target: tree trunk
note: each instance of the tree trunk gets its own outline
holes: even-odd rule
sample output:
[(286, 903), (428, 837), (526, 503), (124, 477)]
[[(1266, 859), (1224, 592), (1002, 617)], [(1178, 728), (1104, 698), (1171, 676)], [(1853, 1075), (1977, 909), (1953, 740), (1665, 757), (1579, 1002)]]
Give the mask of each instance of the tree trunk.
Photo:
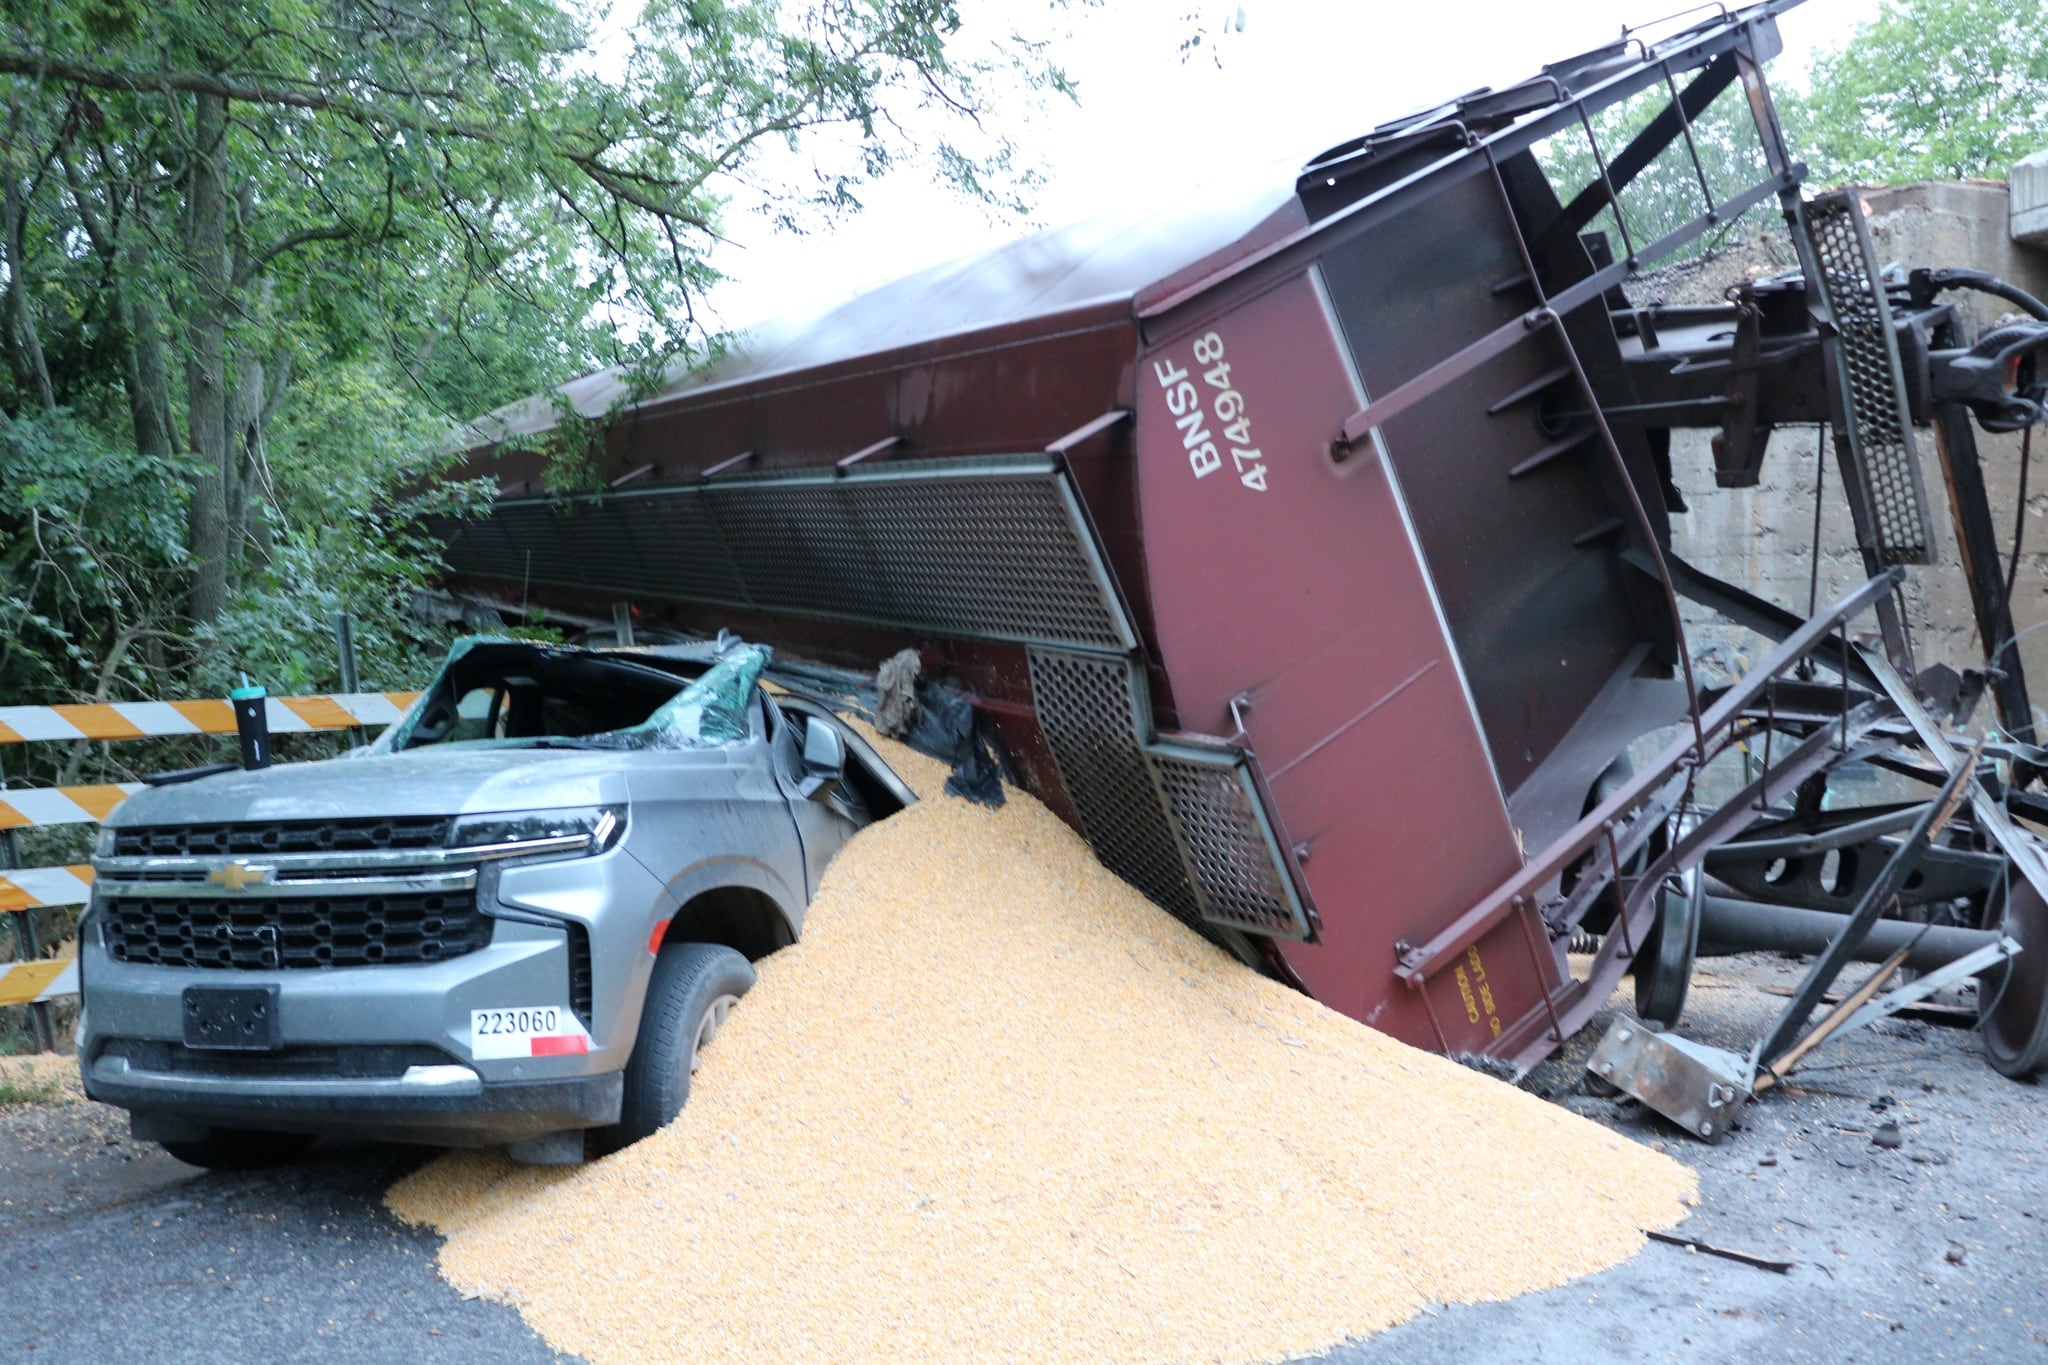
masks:
[(187, 546), (193, 570), (188, 612), (195, 625), (210, 621), (219, 615), (228, 598), (233, 551), (232, 532), (238, 520), (228, 503), (231, 452), (228, 421), (226, 337), (232, 282), (227, 232), (228, 217), (226, 125), (227, 102), (221, 95), (202, 93), (195, 96), (194, 147), (187, 182), (187, 259), (196, 290), (186, 328), (188, 436), (197, 465), (188, 515)]
[(25, 218), (28, 211), (20, 183), (11, 164), (6, 170), (4, 194), (8, 279), (5, 301), (6, 318), (19, 371), (34, 388), (44, 411), (53, 411), (57, 405), (53, 387), (29, 299)]
[(154, 305), (145, 297), (141, 284), (145, 271), (146, 246), (139, 227), (122, 234), (118, 297), (128, 342), (123, 354), (124, 374), (137, 450), (154, 457), (170, 458), (176, 447), (167, 356)]
[(292, 369), (292, 353), (287, 349), (267, 364), (261, 357), (245, 356), (237, 361), (237, 388), (232, 414), (232, 439), (236, 454), (235, 480), (230, 489), (230, 507), (236, 509), (235, 539), (250, 552), (252, 564), (259, 566), (269, 561), (272, 539), (269, 521), (255, 516), (258, 505), (269, 500), (271, 492), (264, 442), (266, 428), (282, 403)]

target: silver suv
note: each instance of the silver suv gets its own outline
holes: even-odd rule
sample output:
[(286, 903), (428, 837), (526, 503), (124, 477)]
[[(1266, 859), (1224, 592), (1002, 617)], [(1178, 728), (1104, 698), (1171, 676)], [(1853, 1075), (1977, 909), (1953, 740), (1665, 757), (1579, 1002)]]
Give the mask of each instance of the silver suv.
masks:
[(118, 808), (100, 833), (93, 898), (81, 928), (78, 1051), (88, 1095), (130, 1109), (135, 1133), (198, 1165), (247, 1165), (291, 1155), (321, 1133), (459, 1146), (505, 1144), (522, 1160), (564, 1163), (638, 1139), (676, 1116), (701, 1049), (755, 977), (750, 962), (794, 941), (827, 862), (856, 830), (916, 799), (873, 750), (818, 701), (760, 687), (768, 651), (723, 637), (717, 643), (599, 651), (490, 638), (462, 642), (406, 715), (373, 743), (335, 759), (211, 775), (141, 791)]

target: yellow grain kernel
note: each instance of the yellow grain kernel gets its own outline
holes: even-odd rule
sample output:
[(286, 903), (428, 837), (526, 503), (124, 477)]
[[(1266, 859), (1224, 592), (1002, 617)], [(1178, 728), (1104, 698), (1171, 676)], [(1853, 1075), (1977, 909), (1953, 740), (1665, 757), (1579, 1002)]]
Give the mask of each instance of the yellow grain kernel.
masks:
[(999, 812), (940, 796), (945, 767), (882, 740), (886, 756), (926, 800), (854, 839), (831, 868), (800, 943), (759, 963), (760, 980), (708, 1050), (681, 1119), (619, 1155), (574, 1170), (519, 1168), (497, 1153), (451, 1153), (397, 1183), (387, 1201), (398, 1215), (446, 1234), (439, 1266), (454, 1285), (512, 1303), (554, 1347), (597, 1361), (1275, 1361), (1380, 1331), (1431, 1303), (1489, 1300), (1552, 1286), (1611, 1265), (1681, 1219), (1695, 1183), (1688, 1169), (1502, 1083), (1390, 1040), (1228, 960), (1101, 867), (1081, 840), (1036, 800), (1015, 791)]

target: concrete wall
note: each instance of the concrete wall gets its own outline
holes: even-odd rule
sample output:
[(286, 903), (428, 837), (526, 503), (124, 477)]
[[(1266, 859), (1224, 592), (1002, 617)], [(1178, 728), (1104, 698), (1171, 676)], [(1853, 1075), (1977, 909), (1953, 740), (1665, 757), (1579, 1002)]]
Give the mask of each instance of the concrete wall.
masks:
[[(1707, 432), (1677, 433), (1673, 452), (1675, 475), (1693, 510), (1672, 520), (1674, 547), (1692, 563), (1803, 614), (1809, 599), (1817, 464), (1824, 487), (1818, 598), (1824, 604), (1864, 577), (1831, 443), (1817, 461), (1817, 432), (1810, 428), (1775, 432), (1756, 488), (1716, 489)], [(1880, 261), (1903, 265), (1970, 266), (1991, 271), (2039, 295), (2048, 294), (2048, 250), (2014, 244), (2010, 237), (2006, 185), (1996, 182), (1922, 184), (1868, 191), (1863, 198)], [(1940, 563), (1909, 569), (1908, 600), (1917, 661), (1965, 667), (1982, 661), (1932, 432), (1918, 431)], [(1639, 282), (1630, 292), (1639, 303), (1660, 297), (1672, 304), (1718, 302), (1732, 283), (1797, 267), (1788, 238), (1781, 228), (1750, 238), (1708, 259)], [(2028, 490), (2024, 550), (2014, 592), (2015, 621), (2021, 630), (2048, 620), (2048, 432), (2037, 433)], [(2009, 551), (2019, 483), (2020, 438), (1977, 433), (2003, 557)], [(1687, 623), (1696, 661), (1709, 681), (1755, 658), (1759, 642), (1701, 611)], [(2048, 627), (2021, 640), (2022, 657), (2037, 701), (2048, 701)], [(2002, 301), (1982, 295), (1956, 294), (1980, 330), (2009, 310)]]

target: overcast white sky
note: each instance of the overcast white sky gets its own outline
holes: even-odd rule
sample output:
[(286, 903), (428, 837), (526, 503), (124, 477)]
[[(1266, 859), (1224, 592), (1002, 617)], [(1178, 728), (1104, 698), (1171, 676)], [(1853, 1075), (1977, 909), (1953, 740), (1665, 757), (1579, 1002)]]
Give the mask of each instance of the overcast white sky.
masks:
[[(713, 259), (730, 278), (710, 299), (719, 324), (736, 328), (818, 305), (930, 265), (1158, 193), (1199, 193), (1200, 184), (1270, 179), (1269, 165), (1293, 169), (1312, 155), (1386, 119), (1484, 85), (1503, 86), (1534, 73), (1541, 65), (1614, 40), (1625, 23), (1648, 24), (1683, 0), (1243, 0), (1243, 30), (1219, 34), (1237, 6), (1215, 0), (1104, 0), (1099, 9), (1078, 8), (1067, 17), (1073, 32), (1055, 51), (1082, 91), (1079, 107), (1050, 107), (1009, 133), (1040, 161), (1047, 178), (1030, 221), (990, 221), (987, 211), (934, 188), (922, 174), (900, 174), (868, 188), (865, 211), (826, 232), (802, 237), (775, 232), (757, 215), (734, 212), (725, 225), (734, 240)], [(1787, 50), (1769, 68), (1775, 84), (1797, 84), (1814, 50), (1838, 47), (1877, 10), (1878, 0), (1809, 0), (1779, 19)], [(1043, 0), (965, 0), (969, 23), (1041, 15)], [(1179, 42), (1199, 24), (1215, 37), (1221, 65), (1204, 52), (1183, 63)]]

